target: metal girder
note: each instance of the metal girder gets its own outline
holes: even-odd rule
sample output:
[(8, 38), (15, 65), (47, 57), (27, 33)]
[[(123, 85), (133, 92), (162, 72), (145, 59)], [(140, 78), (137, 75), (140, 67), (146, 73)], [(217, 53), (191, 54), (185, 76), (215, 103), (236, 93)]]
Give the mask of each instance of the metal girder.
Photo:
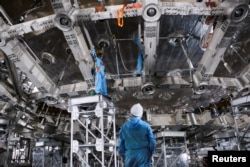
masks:
[(207, 3), (201, 2), (162, 2), (160, 3), (162, 14), (165, 15), (204, 15), (208, 16), (215, 15), (225, 15), (225, 7), (224, 7), (220, 5), (216, 7), (210, 7), (205, 4)]
[(21, 82), (20, 84), (19, 79), (20, 81), (19, 77), (20, 78), (17, 70), (13, 62), (5, 56), (5, 61), (9, 74), (9, 78), (11, 79), (12, 85), (18, 98), (22, 99), (26, 99), (25, 95), (24, 94), (23, 90), (21, 86)]
[[(75, 21), (77, 15), (74, 15), (75, 10), (75, 6), (72, 6), (70, 1), (68, 0), (56, 0), (58, 1), (51, 0), (51, 3), (54, 10), (56, 14), (55, 20), (55, 25), (62, 31), (69, 46), (75, 58), (75, 59), (78, 63), (79, 68), (84, 78), (84, 80), (89, 82), (89, 83), (93, 82), (93, 76), (91, 72), (91, 68), (92, 68), (94, 64), (93, 59), (90, 53), (87, 45), (81, 30), (80, 28)], [(94, 85), (90, 84), (89, 88), (93, 86)]]
[[(209, 7), (203, 2), (160, 2), (157, 0), (143, 0), (143, 7), (145, 7), (145, 4), (148, 4), (157, 2), (157, 6), (158, 6), (160, 10), (162, 15), (205, 15), (209, 16), (214, 15), (226, 15), (229, 13), (226, 10), (225, 6), (221, 5), (214, 7)], [(94, 7), (91, 8), (81, 9), (77, 12), (80, 17), (85, 21), (92, 21), (117, 18), (116, 11), (122, 8), (124, 6), (122, 5), (114, 5), (112, 6), (105, 6), (106, 11), (100, 12), (96, 12)], [(124, 17), (133, 17), (140, 16), (144, 13), (142, 8), (129, 8), (129, 7), (125, 9), (124, 13)]]
[(130, 89), (133, 89), (137, 87), (141, 87), (142, 82), (142, 78), (140, 77), (131, 77), (127, 78), (118, 79), (115, 81), (119, 81), (116, 83), (118, 83), (116, 87), (117, 88), (119, 88), (119, 85), (121, 85), (125, 88), (128, 89), (132, 88)]
[[(215, 89), (217, 88), (221, 88), (226, 89), (233, 92), (238, 92), (243, 89), (243, 86), (239, 79), (235, 78), (213, 77), (212, 76), (209, 82), (205, 84), (201, 84), (202, 88), (202, 90), (206, 91), (208, 87)], [(171, 77), (163, 78), (159, 80), (153, 80), (157, 89), (167, 89), (192, 88), (192, 87), (191, 83), (185, 78), (181, 77), (174, 76), (176, 77)], [(59, 87), (59, 88), (55, 94), (59, 95), (63, 97), (72, 97), (80, 95), (87, 95), (89, 94), (89, 90), (86, 82), (82, 82), (80, 83), (66, 85)], [(114, 79), (114, 83), (112, 87), (112, 89), (125, 90), (140, 90), (141, 88), (142, 82), (142, 78), (140, 77), (128, 77), (130, 78)], [(199, 89), (201, 89), (201, 88), (197, 87)]]
[[(63, 97), (72, 97), (80, 95), (88, 95), (91, 90), (89, 87), (87, 82), (78, 82), (80, 83), (76, 83), (67, 85), (63, 85), (59, 87), (58, 87), (53, 94), (55, 95), (59, 95)], [(130, 78), (116, 79), (113, 81), (115, 82), (112, 88), (117, 89), (123, 90), (126, 89), (136, 89), (136, 88), (140, 89), (142, 81), (141, 82), (141, 77), (128, 77)]]
[(47, 75), (40, 66), (26, 49), (21, 42), (14, 38), (14, 39), (8, 41), (5, 45), (1, 45), (0, 48), (15, 65), (19, 70), (26, 74), (28, 79), (36, 86), (41, 93), (47, 93), (52, 92), (54, 91), (56, 87), (54, 83)]
[[(78, 83), (60, 86), (54, 93), (55, 95), (59, 95), (63, 97), (68, 96), (66, 97), (71, 97), (79, 95), (88, 94), (89, 90), (86, 82), (82, 82)], [(182, 77), (174, 76), (176, 77), (171, 77), (163, 78), (159, 81), (154, 81), (158, 84), (156, 84), (157, 88), (162, 89), (168, 89), (187, 88), (191, 88), (191, 83)], [(221, 87), (225, 89), (231, 89), (233, 90), (238, 89), (242, 89), (244, 85), (236, 78), (213, 77), (212, 77), (211, 78), (209, 82), (206, 86), (217, 87)], [(140, 77), (128, 77), (130, 78), (126, 78), (114, 79), (114, 83), (112, 87), (114, 89), (124, 90), (133, 89), (133, 90), (137, 89), (139, 90), (141, 86), (142, 82), (142, 78)]]
[(87, 103), (96, 103), (100, 101), (106, 101), (108, 105), (109, 104), (112, 103), (111, 100), (108, 99), (103, 96), (99, 95), (93, 95), (95, 96), (80, 97), (73, 98), (68, 101), (68, 105), (71, 106), (82, 104)]
[[(202, 126), (210, 124), (216, 126), (220, 127), (231, 126), (234, 124), (233, 117), (230, 112), (225, 113), (217, 117), (213, 117), (210, 110), (204, 110), (204, 112), (197, 114), (190, 112), (183, 114), (183, 111), (185, 111), (184, 107), (183, 109), (175, 109), (173, 114), (152, 114), (146, 115), (151, 118), (148, 120), (152, 126), (156, 128), (160, 126), (161, 127), (170, 127), (176, 125), (180, 125), (184, 127), (197, 126)], [(184, 137), (185, 133), (173, 133), (176, 131), (163, 131), (155, 134), (156, 139), (157, 138), (166, 137)]]
[(241, 84), (237, 78), (233, 78), (217, 77), (212, 77), (209, 82), (209, 85), (214, 86), (221, 86), (222, 88), (235, 89), (241, 89), (243, 85)]
[(182, 138), (186, 137), (186, 133), (184, 130), (183, 132), (179, 131), (161, 131), (163, 132), (159, 132), (155, 134), (156, 139), (157, 138), (166, 137), (184, 137)]
[(91, 66), (92, 68), (94, 64), (85, 40), (84, 41), (83, 35), (79, 27), (74, 27), (72, 30), (63, 32), (64, 35), (70, 48), (71, 49), (76, 61), (78, 62), (78, 65), (81, 72), (83, 76), (85, 81), (89, 80), (93, 80), (93, 76), (91, 72)]
[(54, 13), (53, 15), (51, 15), (40, 18), (22, 23), (14, 25), (11, 26), (7, 24), (3, 24), (2, 18), (0, 18), (1, 19), (0, 30), (0, 39), (6, 39), (24, 35), (25, 34), (32, 32), (43, 30), (46, 30), (55, 27), (53, 21), (55, 17)]
[(154, 75), (155, 71), (155, 64), (157, 56), (156, 53), (157, 46), (159, 39), (159, 24), (161, 24), (157, 21), (158, 22), (144, 22), (144, 28), (145, 26), (144, 33), (144, 40), (145, 52), (144, 59), (143, 74), (146, 75)]
[(245, 86), (250, 84), (250, 64), (248, 64), (242, 71), (237, 78), (242, 82), (243, 85), (244, 83), (244, 87)]
[(236, 106), (249, 104), (250, 100), (250, 95), (248, 95), (243, 97), (237, 98), (231, 101), (231, 106)]
[[(157, 88), (161, 89), (165, 89), (165, 88), (169, 89), (184, 88), (189, 88), (191, 87), (191, 83), (185, 78), (176, 76), (172, 77), (169, 77), (163, 78), (158, 81), (154, 81), (158, 84), (156, 84)], [(210, 81), (206, 84), (209, 86), (227, 88), (231, 89), (235, 89), (237, 88), (242, 89), (243, 86), (237, 78), (233, 78), (217, 77), (211, 77)], [(128, 89), (132, 88), (131, 89), (141, 86), (142, 80), (140, 77), (129, 77), (131, 78), (116, 79), (113, 88), (120, 88), (120, 84), (124, 88)]]
[[(218, 132), (213, 135), (214, 138), (217, 139), (233, 138), (236, 136), (236, 135), (234, 131), (229, 131), (227, 132)], [(249, 131), (247, 132), (239, 132), (239, 136), (241, 137), (245, 136), (243, 137), (249, 138), (250, 136), (250, 132)]]
[[(227, 9), (229, 5), (224, 5), (225, 2), (219, 4), (215, 7), (207, 7), (204, 2), (159, 2), (157, 6), (160, 10), (162, 15), (209, 15), (207, 16), (214, 15), (228, 15), (229, 13)], [(123, 5), (119, 5), (105, 6), (106, 11), (100, 12), (96, 12), (94, 7), (81, 9), (76, 8), (69, 4), (68, 0), (53, 0), (52, 5), (56, 13), (57, 13), (75, 10), (71, 14), (72, 18), (76, 17), (85, 21), (92, 21), (117, 18), (116, 12), (123, 7)], [(33, 20), (18, 24), (10, 26), (11, 25), (5, 25), (5, 27), (1, 27), (0, 32), (0, 38), (5, 39), (26, 34), (32, 32), (49, 29), (55, 26), (54, 18), (55, 20), (56, 15), (54, 14), (47, 16)], [(132, 17), (141, 16), (143, 12), (143, 8), (126, 8), (124, 11), (124, 18), (128, 17)]]
[(63, 97), (67, 96), (68, 97), (76, 96), (78, 95), (87, 94), (88, 92), (88, 86), (86, 82), (81, 82), (79, 83), (71, 84), (67, 85), (63, 85), (58, 88), (55, 92), (55, 94), (59, 95)]
[[(105, 9), (107, 10), (100, 12), (96, 12), (95, 8), (94, 7), (82, 9), (79, 9), (76, 13), (82, 20), (87, 21), (94, 21), (108, 19), (112, 19), (117, 18), (117, 11), (123, 8), (123, 5), (115, 5), (111, 6), (105, 6)], [(124, 10), (124, 14), (123, 17), (132, 17), (141, 16), (142, 12), (142, 8), (127, 8)]]
[(189, 88), (191, 87), (191, 83), (184, 79), (185, 78), (174, 76), (176, 77), (169, 77), (161, 79), (161, 83), (159, 83), (158, 87), (161, 88)]
[(68, 11), (72, 8), (71, 1), (69, 0), (51, 0), (51, 4), (56, 14), (57, 13)]
[(0, 83), (0, 97), (1, 101), (3, 101), (7, 103), (10, 103), (15, 104), (17, 101), (17, 99), (11, 95), (8, 91), (8, 87), (7, 89), (6, 86), (2, 83)]
[[(226, 50), (227, 46), (228, 45), (223, 45), (221, 46), (219, 45), (222, 41), (223, 38), (230, 23), (230, 21), (228, 20), (226, 20), (222, 22), (218, 22), (216, 27), (214, 31), (213, 37), (211, 41), (203, 55), (201, 61), (199, 62), (197, 70), (195, 71), (194, 78), (195, 84), (199, 84), (198, 85), (203, 81), (208, 82), (213, 75), (218, 65), (221, 60), (221, 58)], [(226, 43), (229, 44), (229, 42)]]
[(156, 51), (159, 39), (159, 20), (161, 16), (161, 13), (158, 4), (159, 4), (158, 0), (144, 0), (142, 4), (143, 4), (143, 9), (142, 16), (144, 20), (144, 45), (145, 51), (144, 58), (143, 75), (147, 76), (145, 77), (146, 81), (148, 76), (151, 76), (155, 74), (155, 63), (157, 55), (156, 56)]
[[(242, 84), (240, 83), (238, 79), (234, 78), (215, 77), (214, 77), (211, 77), (209, 82), (205, 85), (202, 86), (204, 86), (221, 87), (227, 89), (225, 88), (231, 89), (242, 88)], [(184, 78), (175, 76), (176, 77), (169, 77), (162, 79), (161, 80), (158, 86), (160, 88), (174, 88), (172, 89), (179, 88), (187, 88), (191, 87), (191, 83), (189, 82), (185, 79)]]

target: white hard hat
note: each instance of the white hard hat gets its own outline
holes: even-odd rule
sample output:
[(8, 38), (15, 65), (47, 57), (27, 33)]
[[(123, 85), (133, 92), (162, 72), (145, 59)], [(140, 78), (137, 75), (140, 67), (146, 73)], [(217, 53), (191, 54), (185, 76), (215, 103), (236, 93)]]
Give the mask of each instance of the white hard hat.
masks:
[(136, 103), (138, 104), (135, 104), (131, 107), (130, 112), (132, 115), (138, 117), (142, 117), (143, 113), (143, 108), (140, 103)]

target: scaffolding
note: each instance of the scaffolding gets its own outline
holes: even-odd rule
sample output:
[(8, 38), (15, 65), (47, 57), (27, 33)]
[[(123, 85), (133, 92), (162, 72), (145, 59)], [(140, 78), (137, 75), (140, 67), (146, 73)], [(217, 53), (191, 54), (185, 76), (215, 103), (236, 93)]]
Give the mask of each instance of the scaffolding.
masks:
[(93, 96), (83, 97), (69, 99), (68, 104), (68, 110), (71, 114), (71, 134), (70, 138), (71, 140), (70, 163), (70, 167), (76, 166), (89, 167), (116, 167), (117, 162), (116, 139), (115, 114), (115, 108), (111, 100), (101, 95), (97, 95)]
[[(154, 158), (153, 167), (158, 167), (162, 166), (167, 167), (188, 167), (187, 160), (187, 153), (186, 136), (186, 132), (176, 131), (163, 131), (155, 134), (155, 138), (159, 141), (161, 141), (160, 147), (157, 147), (156, 150), (155, 156)], [(183, 140), (180, 141), (176, 139), (178, 139), (178, 138)]]

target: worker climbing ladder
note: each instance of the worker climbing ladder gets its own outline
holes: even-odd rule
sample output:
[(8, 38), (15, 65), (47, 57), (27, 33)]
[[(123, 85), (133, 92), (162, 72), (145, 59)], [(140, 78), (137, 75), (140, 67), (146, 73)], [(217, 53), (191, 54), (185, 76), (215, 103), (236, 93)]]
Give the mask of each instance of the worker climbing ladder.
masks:
[(113, 104), (111, 100), (101, 95), (94, 95), (96, 96), (82, 97), (69, 99), (68, 104), (68, 110), (71, 114), (71, 135), (70, 139), (71, 144), (70, 159), (70, 167), (73, 167), (78, 165), (84, 167), (91, 167), (95, 166), (108, 167), (116, 167), (117, 162), (116, 143), (115, 113), (115, 109)]

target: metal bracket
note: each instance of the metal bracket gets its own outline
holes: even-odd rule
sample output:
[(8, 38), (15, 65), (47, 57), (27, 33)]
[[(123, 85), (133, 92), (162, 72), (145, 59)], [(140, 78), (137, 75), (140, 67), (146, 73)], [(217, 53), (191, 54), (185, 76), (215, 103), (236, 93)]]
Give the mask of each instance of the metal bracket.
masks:
[(79, 149), (79, 142), (77, 140), (73, 140), (72, 147), (72, 149), (73, 153), (77, 153)]

